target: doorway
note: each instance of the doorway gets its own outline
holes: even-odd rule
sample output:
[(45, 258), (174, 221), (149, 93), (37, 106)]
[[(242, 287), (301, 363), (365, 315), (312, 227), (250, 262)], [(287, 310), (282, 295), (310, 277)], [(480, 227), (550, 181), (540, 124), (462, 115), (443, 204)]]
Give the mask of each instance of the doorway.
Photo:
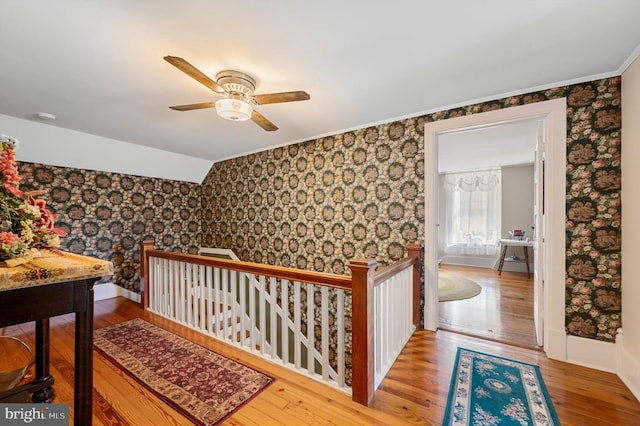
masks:
[(541, 123), (537, 118), (504, 123), (442, 134), (438, 136), (439, 207), (438, 223), (439, 281), (450, 294), (450, 282), (479, 284), (481, 291), (471, 298), (462, 293), (460, 299), (440, 294), (438, 329), (534, 348), (538, 347), (534, 319), (534, 279), (539, 279), (542, 273), (530, 274), (540, 263), (534, 261), (534, 251), (528, 246), (508, 246), (508, 255), (498, 271), (499, 260), (502, 249), (498, 241), (510, 238), (510, 230), (519, 229), (525, 243), (535, 244), (537, 184), (534, 167)]
[(539, 120), (541, 124), (541, 148), (546, 155), (545, 166), (543, 203), (546, 215), (541, 228), (537, 230), (540, 236), (541, 258), (536, 267), (539, 268), (539, 283), (534, 290), (536, 322), (536, 332), (546, 352), (559, 352), (559, 357), (564, 357), (564, 225), (565, 214), (564, 206), (566, 171), (566, 103), (565, 98), (433, 122), (425, 125), (425, 216), (425, 329), (436, 330), (438, 326), (438, 248), (437, 244), (438, 190), (438, 140), (442, 135), (522, 120)]

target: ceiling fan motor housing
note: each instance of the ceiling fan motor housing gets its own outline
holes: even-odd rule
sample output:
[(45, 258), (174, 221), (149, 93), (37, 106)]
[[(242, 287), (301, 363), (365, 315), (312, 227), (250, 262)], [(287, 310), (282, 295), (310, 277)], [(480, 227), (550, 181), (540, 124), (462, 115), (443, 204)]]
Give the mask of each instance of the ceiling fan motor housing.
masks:
[(240, 95), (247, 100), (253, 96), (256, 84), (254, 79), (250, 76), (241, 72), (230, 70), (226, 70), (219, 72), (216, 76), (216, 83), (220, 86), (224, 88), (229, 95)]

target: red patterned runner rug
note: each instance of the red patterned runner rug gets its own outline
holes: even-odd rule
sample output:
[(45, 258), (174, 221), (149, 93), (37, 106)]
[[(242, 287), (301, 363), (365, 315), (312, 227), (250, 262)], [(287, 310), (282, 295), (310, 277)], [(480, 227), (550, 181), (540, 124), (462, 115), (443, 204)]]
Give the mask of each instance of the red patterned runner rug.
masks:
[(129, 321), (101, 329), (95, 331), (94, 345), (101, 354), (198, 425), (213, 425), (219, 423), (249, 401), (273, 382), (272, 378), (140, 319), (134, 319)]

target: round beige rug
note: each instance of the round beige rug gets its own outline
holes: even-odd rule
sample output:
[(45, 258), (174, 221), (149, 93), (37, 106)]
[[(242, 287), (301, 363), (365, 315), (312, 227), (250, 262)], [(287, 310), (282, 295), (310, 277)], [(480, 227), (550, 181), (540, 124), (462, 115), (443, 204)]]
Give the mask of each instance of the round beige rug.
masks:
[(481, 291), (481, 286), (474, 281), (460, 276), (444, 272), (438, 272), (438, 293), (440, 302), (458, 300), (470, 298), (478, 295)]

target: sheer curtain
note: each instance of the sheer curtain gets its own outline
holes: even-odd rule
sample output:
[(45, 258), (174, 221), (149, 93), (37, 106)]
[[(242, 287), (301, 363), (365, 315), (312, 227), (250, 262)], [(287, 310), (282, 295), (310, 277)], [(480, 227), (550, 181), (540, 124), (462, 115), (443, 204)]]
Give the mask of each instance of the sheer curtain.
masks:
[(444, 248), (446, 253), (462, 255), (495, 255), (497, 251), (497, 245), (500, 233), (501, 209), (501, 169), (491, 169), (465, 172), (445, 173), (444, 178), (446, 225)]

